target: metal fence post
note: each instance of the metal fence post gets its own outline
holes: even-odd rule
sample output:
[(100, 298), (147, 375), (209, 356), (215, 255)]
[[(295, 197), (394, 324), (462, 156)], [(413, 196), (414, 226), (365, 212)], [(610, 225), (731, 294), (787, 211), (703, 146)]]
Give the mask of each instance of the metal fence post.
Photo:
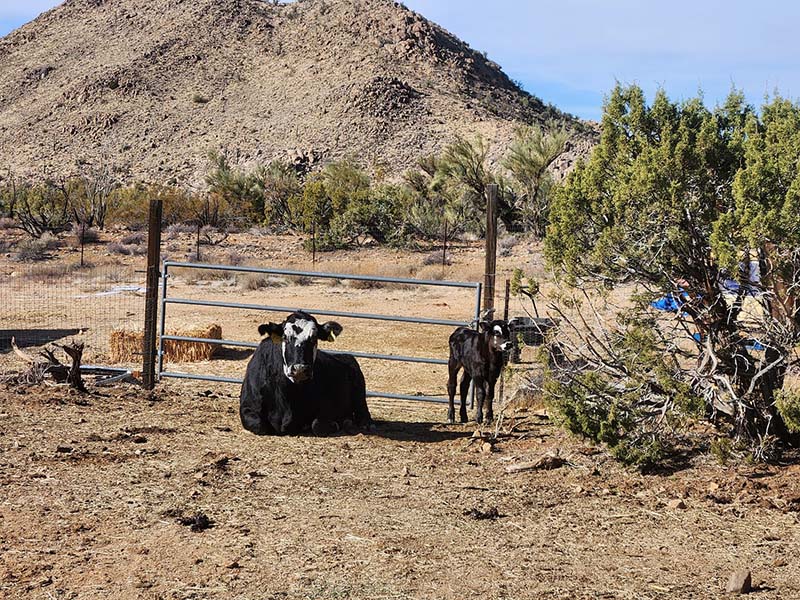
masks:
[(509, 315), (510, 293), (510, 280), (506, 278), (505, 282), (504, 303), (503, 320), (508, 322)]
[(487, 219), (486, 234), (485, 257), (485, 275), (484, 298), (483, 307), (485, 311), (494, 308), (496, 268), (497, 224), (497, 208), (498, 184), (491, 184), (486, 187), (487, 207)]
[(148, 237), (146, 298), (144, 332), (143, 364), (142, 379), (144, 388), (151, 391), (155, 386), (156, 338), (160, 260), (161, 228), (163, 201), (159, 198), (150, 201), (150, 206), (148, 228)]
[(157, 369), (157, 378), (160, 382), (161, 374), (163, 371), (164, 356), (165, 352), (166, 316), (167, 293), (169, 278), (168, 266), (166, 262), (162, 265), (161, 280), (160, 318), (158, 340)]

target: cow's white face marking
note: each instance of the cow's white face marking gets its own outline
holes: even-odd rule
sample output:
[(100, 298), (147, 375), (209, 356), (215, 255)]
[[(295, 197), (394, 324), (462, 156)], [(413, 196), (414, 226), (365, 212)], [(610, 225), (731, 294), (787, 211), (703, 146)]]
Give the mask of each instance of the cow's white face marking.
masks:
[(313, 337), (317, 336), (317, 324), (312, 321), (304, 320), (294, 320), (296, 321), (286, 323), (284, 327), (284, 344), (289, 339), (294, 345), (299, 346)]
[(284, 324), (282, 347), (283, 365), (284, 374), (293, 384), (297, 382), (295, 369), (297, 365), (304, 365), (311, 366), (316, 359), (318, 327), (314, 321), (302, 319), (295, 319)]
[(501, 327), (497, 325), (495, 325), (493, 329), (494, 335), (499, 336), (503, 336), (503, 332)]

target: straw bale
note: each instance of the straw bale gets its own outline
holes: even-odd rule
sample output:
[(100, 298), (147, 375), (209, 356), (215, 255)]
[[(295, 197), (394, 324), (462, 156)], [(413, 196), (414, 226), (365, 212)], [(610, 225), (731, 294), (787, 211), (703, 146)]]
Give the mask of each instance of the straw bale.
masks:
[[(140, 331), (117, 330), (112, 332), (110, 339), (110, 349), (111, 359), (113, 363), (136, 362), (141, 361), (142, 355), (144, 334)], [(197, 362), (211, 359), (220, 346), (207, 343), (166, 340), (164, 344), (165, 361), (174, 362)], [(222, 329), (220, 325), (212, 324), (198, 329), (167, 331), (168, 335), (212, 339), (222, 339)]]

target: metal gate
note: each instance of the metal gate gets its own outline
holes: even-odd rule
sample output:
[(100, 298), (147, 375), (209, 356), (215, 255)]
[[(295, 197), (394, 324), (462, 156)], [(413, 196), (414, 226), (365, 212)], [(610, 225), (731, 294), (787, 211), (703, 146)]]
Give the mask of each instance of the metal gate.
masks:
[[(164, 345), (167, 340), (204, 343), (233, 347), (256, 349), (259, 343), (233, 340), (189, 337), (166, 334), (167, 308), (169, 304), (177, 304), (223, 308), (227, 309), (287, 313), (303, 310), (314, 315), (453, 327), (470, 325), (465, 321), (448, 320), (406, 316), (324, 310), (311, 307), (288, 307), (178, 298), (168, 296), (170, 269), (185, 268), (238, 273), (249, 273), (329, 279), (350, 280), (401, 284), (413, 286), (427, 286), (472, 289), (475, 295), (475, 322), (480, 316), (482, 283), (425, 280), (331, 273), (300, 271), (165, 261), (162, 267), (162, 275), (157, 373), (159, 378), (189, 379), (236, 384), (242, 384), (242, 379), (199, 374), (182, 373), (164, 370)], [(427, 364), (446, 365), (448, 361), (444, 358), (430, 358), (361, 352), (325, 350), (331, 354), (349, 354), (357, 358)], [(445, 397), (398, 394), (384, 391), (368, 390), (366, 396), (406, 400), (437, 402), (447, 402)]]

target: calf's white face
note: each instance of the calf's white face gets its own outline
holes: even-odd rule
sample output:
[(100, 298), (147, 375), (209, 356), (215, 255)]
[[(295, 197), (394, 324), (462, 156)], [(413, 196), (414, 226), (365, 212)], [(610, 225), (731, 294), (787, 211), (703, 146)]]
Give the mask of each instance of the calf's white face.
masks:
[(334, 341), (337, 335), (342, 332), (342, 327), (338, 323), (330, 322), (319, 324), (313, 316), (302, 312), (292, 313), (282, 324), (270, 323), (259, 327), (259, 331), (262, 335), (268, 332), (274, 344), (280, 343), (283, 362), (283, 370), (286, 377), (294, 383), (298, 383), (309, 380), (313, 377), (313, 367), (317, 354), (318, 340)]
[(510, 337), (510, 331), (507, 325), (504, 321), (495, 321), (490, 324), (491, 330), (490, 346), (497, 351), (504, 352), (509, 351), (512, 347), (512, 343)]

